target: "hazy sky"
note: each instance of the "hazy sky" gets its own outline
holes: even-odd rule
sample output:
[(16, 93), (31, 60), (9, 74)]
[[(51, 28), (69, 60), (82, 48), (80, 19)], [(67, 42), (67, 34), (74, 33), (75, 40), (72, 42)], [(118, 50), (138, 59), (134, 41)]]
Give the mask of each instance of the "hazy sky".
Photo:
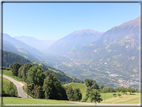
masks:
[(35, 37), (39, 39), (58, 39), (63, 37), (71, 33), (76, 30), (91, 29), (97, 31), (104, 32), (127, 21), (132, 20), (140, 16), (140, 4), (138, 3), (4, 3), (3, 6), (3, 32), (8, 34), (13, 37), (14, 36), (21, 36), (23, 35), (31, 37)]

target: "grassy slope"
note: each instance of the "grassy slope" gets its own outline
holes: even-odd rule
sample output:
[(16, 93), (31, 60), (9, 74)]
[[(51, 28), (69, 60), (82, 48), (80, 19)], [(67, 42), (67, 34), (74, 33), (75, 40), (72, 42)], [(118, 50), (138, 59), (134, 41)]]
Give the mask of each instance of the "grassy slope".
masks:
[(117, 95), (117, 97), (113, 97), (105, 100), (101, 103), (105, 103), (103, 102), (108, 103), (139, 103), (139, 93), (135, 93), (132, 95), (122, 95), (122, 97), (118, 97)]
[(63, 86), (72, 85), (73, 88), (80, 88), (80, 90), (82, 94), (82, 99), (85, 98), (87, 87), (86, 88), (85, 84), (81, 83), (73, 83), (69, 84), (66, 84)]
[(12, 72), (7, 70), (3, 70), (3, 75), (9, 76), (10, 77), (18, 81), (22, 81), (22, 79), (18, 77), (12, 75)]
[[(5, 104), (69, 104), (69, 102), (67, 101), (52, 100), (38, 99), (24, 99), (23, 101), (23, 98), (21, 103), (21, 99), (16, 98), (4, 97), (4, 100), (3, 100)], [(113, 93), (101, 93), (101, 94), (103, 101), (100, 103), (139, 103), (139, 94), (137, 93), (134, 95), (122, 95), (122, 97), (121, 98), (117, 97), (113, 97)], [(71, 84), (73, 88), (80, 88), (81, 92), (83, 96), (82, 99), (85, 98), (86, 91), (87, 89), (85, 85), (86, 84), (78, 83), (71, 83), (70, 86)], [(20, 79), (17, 77), (12, 76), (12, 72), (11, 71), (3, 70), (3, 74), (11, 77), (19, 81)], [(66, 86), (70, 84), (68, 84), (63, 85)], [(90, 102), (88, 98), (87, 102)], [(117, 92), (116, 94), (118, 94)], [(39, 101), (40, 100), (42, 101)]]
[[(9, 80), (3, 77), (3, 89), (5, 93), (7, 93), (7, 89), (8, 85), (10, 82)], [(16, 86), (15, 87), (16, 89)]]
[[(100, 93), (103, 100), (101, 103), (139, 103), (139, 93), (134, 93), (134, 95), (122, 95), (122, 93), (119, 93), (123, 96), (120, 98), (117, 96), (118, 97), (113, 97), (113, 93)], [(69, 84), (66, 84), (63, 86), (72, 85), (73, 88), (80, 88), (81, 92), (83, 95), (82, 99), (86, 97), (85, 96), (87, 88), (85, 85), (86, 84), (78, 83), (73, 83)], [(88, 102), (90, 102), (89, 98), (87, 101)], [(115, 93), (118, 95), (119, 92)]]
[(6, 94), (7, 89), (7, 85), (11, 82), (5, 78), (3, 78), (3, 89), (5, 92)]
[(74, 104), (69, 102), (70, 101), (60, 100), (53, 100), (39, 99), (35, 99), (23, 98), (9, 97), (3, 97), (3, 103), (6, 104)]

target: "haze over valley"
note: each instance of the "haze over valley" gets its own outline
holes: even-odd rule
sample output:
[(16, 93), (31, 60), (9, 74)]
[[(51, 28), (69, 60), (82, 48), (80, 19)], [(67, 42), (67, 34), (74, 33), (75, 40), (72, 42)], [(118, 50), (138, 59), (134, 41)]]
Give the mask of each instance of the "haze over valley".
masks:
[(108, 86), (117, 87), (123, 86), (127, 87), (131, 86), (137, 88), (139, 87), (139, 60), (140, 54), (139, 56), (140, 46), (140, 38), (139, 31), (140, 27), (139, 23), (141, 18), (137, 18), (121, 24), (114, 27), (105, 32), (96, 31), (89, 29), (78, 30), (74, 31), (60, 39), (56, 40), (40, 40), (36, 38), (25, 36), (12, 37), (5, 32), (3, 35), (3, 50), (6, 51), (18, 54), (33, 62), (43, 63), (43, 64), (60, 70), (68, 76), (72, 76), (82, 81), (86, 78), (93, 79), (99, 84), (104, 84)]

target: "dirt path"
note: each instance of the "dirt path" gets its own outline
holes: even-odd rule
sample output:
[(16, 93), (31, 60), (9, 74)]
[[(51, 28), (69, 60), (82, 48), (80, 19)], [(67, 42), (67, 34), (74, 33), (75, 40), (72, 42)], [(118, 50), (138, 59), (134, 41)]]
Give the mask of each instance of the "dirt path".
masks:
[[(22, 87), (24, 85), (22, 83), (17, 81), (10, 77), (3, 75), (3, 77), (9, 80), (14, 83), (17, 89), (18, 95), (18, 97), (24, 98), (28, 98), (25, 94)], [(1, 75), (0, 74), (0, 76), (1, 76)]]

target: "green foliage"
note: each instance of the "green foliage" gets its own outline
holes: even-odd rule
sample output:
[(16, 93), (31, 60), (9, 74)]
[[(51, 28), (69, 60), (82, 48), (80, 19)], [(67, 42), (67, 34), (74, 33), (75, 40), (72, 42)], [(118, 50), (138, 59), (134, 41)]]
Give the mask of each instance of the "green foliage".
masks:
[(135, 92), (135, 89), (131, 87), (128, 87), (127, 91), (130, 93), (131, 96), (131, 93)]
[(103, 101), (100, 94), (97, 90), (94, 90), (94, 91), (90, 93), (90, 100), (91, 102), (95, 102), (96, 105), (97, 102), (100, 103), (100, 101)]
[(116, 97), (116, 93), (114, 93), (113, 96)]
[(28, 93), (33, 93), (33, 95), (36, 99), (38, 96), (38, 91), (43, 84), (43, 79), (44, 81), (45, 75), (43, 73), (42, 67), (41, 69), (39, 66), (33, 66), (28, 70), (27, 77), (28, 91)]
[(24, 82), (25, 80), (26, 82), (28, 70), (33, 66), (31, 63), (26, 63), (28, 64), (24, 64), (24, 66), (21, 66), (18, 71), (18, 77), (22, 78)]
[(118, 94), (119, 98), (121, 95), (122, 94)]
[(17, 95), (17, 90), (15, 86), (11, 81), (8, 85), (7, 90), (7, 94), (12, 97), (18, 96)]
[(17, 62), (16, 62), (13, 64), (12, 71), (13, 76), (18, 76), (18, 70), (21, 66), (21, 64)]
[[(3, 66), (6, 67), (10, 67), (10, 64), (12, 65), (16, 62), (18, 62), (22, 65), (24, 65), (26, 63), (30, 63), (30, 60), (26, 59), (25, 58), (21, 56), (10, 52), (4, 51), (3, 52)], [(12, 68), (10, 68), (10, 69), (11, 69)]]
[(10, 63), (9, 68), (12, 69), (12, 64), (11, 65)]
[(44, 69), (42, 69), (38, 66), (33, 66), (28, 70), (27, 77), (27, 83), (29, 84), (33, 84), (42, 86), (43, 84), (44, 77), (43, 70)]
[(104, 86), (102, 90), (100, 91), (105, 93), (106, 92), (115, 92), (115, 91), (112, 87)]
[(92, 89), (99, 89), (99, 85), (97, 84), (95, 80), (87, 79), (85, 79), (85, 84), (86, 86), (91, 88)]
[(45, 93), (45, 99), (51, 99), (66, 100), (67, 99), (66, 92), (62, 85), (58, 79), (56, 75), (52, 74), (48, 71), (47, 71), (44, 73), (46, 78), (44, 79), (43, 90)]
[(79, 88), (75, 88), (74, 90), (70, 84), (67, 88), (66, 92), (68, 100), (71, 101), (80, 101), (82, 98), (82, 94)]
[(57, 69), (47, 66), (43, 64), (39, 64), (41, 65), (37, 64), (33, 64), (36, 65), (37, 65), (41, 67), (44, 71), (49, 71), (51, 73), (56, 75), (61, 82), (62, 84), (71, 83), (73, 79), (76, 83), (77, 79), (75, 78), (73, 78), (68, 76), (63, 72)]

